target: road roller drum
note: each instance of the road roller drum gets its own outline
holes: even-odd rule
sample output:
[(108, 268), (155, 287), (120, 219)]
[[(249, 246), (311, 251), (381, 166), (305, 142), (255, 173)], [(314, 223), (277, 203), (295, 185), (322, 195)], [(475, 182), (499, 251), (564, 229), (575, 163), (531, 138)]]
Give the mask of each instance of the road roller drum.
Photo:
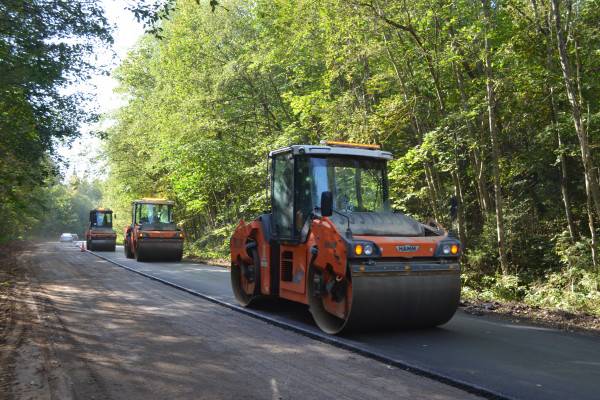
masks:
[(458, 307), (461, 283), (458, 269), (449, 271), (438, 270), (434, 273), (408, 272), (387, 272), (374, 274), (358, 272), (358, 268), (353, 268), (351, 278), (351, 290), (346, 291), (350, 297), (347, 315), (336, 316), (326, 310), (323, 305), (323, 292), (315, 294), (314, 286), (309, 293), (309, 304), (312, 315), (319, 328), (328, 333), (335, 334), (345, 331), (362, 331), (385, 330), (400, 328), (419, 328), (436, 326), (449, 322)]

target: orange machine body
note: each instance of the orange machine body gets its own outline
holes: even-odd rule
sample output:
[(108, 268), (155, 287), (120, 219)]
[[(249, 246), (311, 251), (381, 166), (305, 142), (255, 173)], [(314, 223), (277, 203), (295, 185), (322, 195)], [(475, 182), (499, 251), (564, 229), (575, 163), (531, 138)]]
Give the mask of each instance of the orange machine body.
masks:
[[(271, 211), (250, 222), (240, 221), (233, 234), (230, 243), (232, 289), (241, 305), (250, 306), (256, 297), (273, 296), (308, 305), (318, 326), (326, 332), (336, 334), (346, 329), (358, 330), (394, 326), (434, 326), (447, 322), (455, 312), (460, 297), (460, 242), (445, 231), (421, 224), (409, 217), (389, 210), (386, 162), (392, 155), (372, 147), (354, 148), (344, 143), (321, 146), (297, 145), (270, 153), (271, 187)], [(329, 197), (330, 206), (325, 200), (317, 201), (320, 196)]]
[[(307, 277), (312, 255), (310, 249), (316, 246), (320, 250), (312, 264), (324, 268), (330, 266), (337, 277), (346, 277), (349, 261), (348, 254), (350, 250), (343, 239), (343, 233), (327, 218), (312, 220), (312, 228), (305, 243), (279, 244), (278, 257), (274, 257), (271, 245), (265, 238), (261, 221), (257, 220), (247, 223), (241, 220), (231, 239), (231, 262), (238, 265), (242, 262), (252, 264), (253, 260), (246, 248), (249, 241), (257, 244), (261, 270), (260, 294), (274, 296), (302, 303), (308, 304)], [(422, 258), (433, 258), (440, 242), (445, 241), (449, 236), (445, 235), (418, 237), (354, 236), (354, 238), (375, 243), (382, 251), (379, 260), (393, 260), (401, 263), (405, 274), (411, 273), (410, 261)], [(417, 250), (410, 252), (399, 252), (398, 249), (404, 246), (413, 246)], [(280, 263), (273, 263), (273, 258), (278, 258)], [(279, 277), (278, 282), (272, 282), (275, 276)], [(368, 259), (361, 262), (367, 263)]]

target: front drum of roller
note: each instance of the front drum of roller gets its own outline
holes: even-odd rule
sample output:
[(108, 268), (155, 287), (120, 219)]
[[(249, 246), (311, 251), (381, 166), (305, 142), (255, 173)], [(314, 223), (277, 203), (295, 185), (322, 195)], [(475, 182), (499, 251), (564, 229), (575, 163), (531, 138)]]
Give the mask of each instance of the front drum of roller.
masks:
[(147, 239), (138, 241), (136, 251), (137, 257), (139, 261), (180, 261), (183, 254), (183, 241), (174, 239)]
[(455, 313), (459, 305), (461, 288), (460, 272), (456, 270), (450, 271), (431, 271), (423, 273), (404, 273), (400, 272), (378, 273), (352, 273), (351, 279), (352, 285), (350, 304), (346, 319), (339, 318), (326, 311), (320, 298), (309, 293), (309, 302), (310, 310), (317, 325), (326, 333), (337, 334), (344, 332), (384, 331), (393, 329), (434, 327), (448, 322)]

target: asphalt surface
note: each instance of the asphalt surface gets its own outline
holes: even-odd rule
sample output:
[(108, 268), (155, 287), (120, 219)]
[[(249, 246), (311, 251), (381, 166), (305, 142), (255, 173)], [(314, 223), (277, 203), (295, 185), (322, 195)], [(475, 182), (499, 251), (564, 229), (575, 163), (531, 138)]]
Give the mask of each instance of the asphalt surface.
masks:
[[(475, 397), (460, 390), (280, 328), (133, 273), (78, 249), (71, 244), (48, 243), (37, 245), (21, 257), (28, 260), (22, 267), (29, 278), (31, 294), (20, 298), (20, 302), (32, 308), (32, 313), (19, 315), (19, 325), (27, 325), (19, 342), (26, 342), (29, 349), (17, 348), (12, 373), (16, 382), (8, 393), (0, 391), (0, 399), (122, 399), (135, 400), (160, 399), (470, 399)], [(166, 275), (186, 280), (194, 274), (194, 266), (180, 264), (180, 275), (164, 267)], [(207, 268), (200, 272), (206, 277), (219, 276), (218, 281), (227, 275), (222, 270)]]
[[(494, 393), (507, 398), (524, 399), (600, 399), (600, 338), (588, 335), (571, 333), (547, 328), (511, 323), (489, 316), (472, 316), (459, 310), (453, 319), (442, 327), (432, 329), (347, 335), (339, 339), (344, 343), (366, 352), (383, 356), (404, 365), (413, 366), (421, 370)], [(228, 271), (221, 267), (190, 263), (148, 262), (144, 264), (124, 257), (122, 247), (118, 247), (116, 252), (103, 252), (99, 254), (133, 269), (232, 304), (237, 304), (231, 290)], [(289, 324), (321, 334), (313, 323), (306, 307), (286, 302), (270, 302), (258, 308), (259, 312)]]

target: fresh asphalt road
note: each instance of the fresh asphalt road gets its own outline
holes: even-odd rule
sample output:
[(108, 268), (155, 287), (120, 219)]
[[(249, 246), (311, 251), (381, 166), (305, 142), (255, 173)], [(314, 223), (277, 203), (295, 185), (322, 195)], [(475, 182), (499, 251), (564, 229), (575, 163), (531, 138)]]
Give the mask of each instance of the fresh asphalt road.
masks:
[[(504, 397), (522, 399), (600, 399), (600, 338), (588, 335), (569, 333), (552, 329), (511, 323), (491, 317), (469, 315), (459, 310), (449, 323), (434, 329), (346, 335), (340, 340), (362, 350), (375, 354), (379, 354), (404, 364), (499, 394)], [(230, 285), (229, 271), (225, 268), (193, 263), (146, 262), (142, 263), (126, 258), (120, 245), (115, 252), (98, 252), (102, 256), (133, 269), (232, 304), (236, 304)], [(260, 312), (293, 325), (318, 332), (306, 307), (286, 302), (260, 306)]]

